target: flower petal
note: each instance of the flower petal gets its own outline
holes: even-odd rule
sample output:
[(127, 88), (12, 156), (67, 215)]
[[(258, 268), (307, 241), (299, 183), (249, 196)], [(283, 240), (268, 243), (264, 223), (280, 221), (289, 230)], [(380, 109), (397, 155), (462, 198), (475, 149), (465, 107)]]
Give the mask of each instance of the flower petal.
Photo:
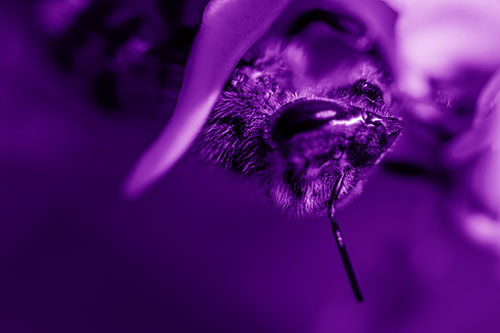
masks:
[(476, 109), (471, 129), (464, 133), (452, 143), (448, 152), (448, 158), (453, 162), (457, 162), (471, 158), (490, 147), (498, 153), (500, 146), (500, 69), (496, 74), (491, 78), (480, 94), (476, 104)]
[(127, 197), (135, 197), (141, 193), (172, 167), (188, 148), (205, 121), (215, 102), (222, 87), (242, 55), (264, 34), (286, 6), (291, 0), (241, 0), (237, 1), (225, 0), (210, 1), (204, 12), (201, 27), (194, 43), (187, 63), (183, 82), (173, 116), (160, 135), (141, 157), (126, 182), (124, 190)]
[(500, 3), (495, 0), (428, 0), (422, 1), (410, 0), (404, 1), (390, 0), (401, 8), (401, 14), (397, 26), (397, 39), (398, 51), (400, 59), (401, 83), (406, 92), (416, 97), (422, 97), (431, 93), (432, 88), (429, 83), (429, 79), (451, 79), (458, 70), (465, 68), (476, 69), (482, 71), (493, 71), (500, 63), (500, 45), (498, 41), (500, 37)]

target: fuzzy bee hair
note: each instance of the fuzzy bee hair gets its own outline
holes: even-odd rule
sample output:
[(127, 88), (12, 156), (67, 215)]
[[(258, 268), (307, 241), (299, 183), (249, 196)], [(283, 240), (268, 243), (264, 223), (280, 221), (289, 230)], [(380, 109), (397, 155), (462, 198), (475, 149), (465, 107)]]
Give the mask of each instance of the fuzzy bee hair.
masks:
[[(388, 138), (399, 132), (401, 124), (394, 116), (397, 111), (397, 99), (388, 73), (374, 43), (365, 37), (366, 30), (363, 24), (342, 14), (313, 10), (298, 18), (287, 36), (254, 45), (243, 57), (224, 87), (194, 145), (206, 159), (258, 182), (269, 200), (286, 213), (303, 216), (324, 212), (333, 187), (340, 174), (345, 172), (344, 185), (340, 192), (339, 205), (344, 204), (361, 192), (363, 182), (382, 156), (390, 147)], [(132, 5), (110, 0), (103, 2), (91, 2), (67, 25), (66, 30), (49, 38), (55, 62), (65, 71), (88, 81), (91, 93), (103, 112), (115, 114), (134, 110), (168, 117), (179, 88), (184, 64), (196, 29), (183, 27), (173, 13), (180, 10), (161, 1), (138, 5), (143, 11), (134, 10)], [(300, 101), (333, 101), (347, 110), (360, 109), (372, 113), (384, 121), (384, 125), (376, 127), (364, 119), (355, 123), (343, 132), (334, 132), (326, 128), (300, 132), (285, 143), (276, 143), (273, 139), (282, 111)], [(345, 58), (325, 62), (312, 67), (315, 77), (311, 80), (306, 64), (310, 55), (305, 45), (292, 37), (303, 32), (308, 33), (308, 27), (318, 23), (321, 31), (337, 30), (341, 43), (356, 44), (363, 56), (358, 59)], [(86, 65), (92, 56), (91, 70), (82, 65), (82, 58)], [(345, 117), (355, 117), (350, 110)]]
[[(362, 84), (376, 89), (380, 86), (388, 91), (390, 83), (374, 62), (367, 58), (354, 67), (336, 68), (337, 74), (352, 77), (353, 84), (339, 86), (327, 78), (317, 85), (303, 89), (293, 88), (293, 80), (300, 80), (301, 68), (294, 69), (294, 59), (290, 57), (290, 51), (273, 45), (256, 56), (251, 51), (247, 61), (243, 61), (235, 70), (223, 90), (207, 122), (197, 140), (197, 145), (205, 158), (258, 181), (264, 190), (266, 197), (284, 212), (298, 216), (305, 216), (322, 213), (326, 207), (336, 180), (343, 171), (347, 170), (343, 188), (340, 194), (341, 206), (361, 192), (363, 181), (390, 146), (386, 138), (400, 132), (402, 124), (398, 119), (389, 116), (392, 105), (384, 104), (381, 90), (371, 100), (360, 91)], [(314, 101), (333, 100), (346, 106), (368, 110), (386, 120), (386, 125), (375, 128), (366, 121), (358, 122), (342, 133), (335, 133), (322, 129), (300, 133), (284, 145), (279, 146), (271, 139), (273, 127), (280, 115), (280, 110), (303, 100)]]

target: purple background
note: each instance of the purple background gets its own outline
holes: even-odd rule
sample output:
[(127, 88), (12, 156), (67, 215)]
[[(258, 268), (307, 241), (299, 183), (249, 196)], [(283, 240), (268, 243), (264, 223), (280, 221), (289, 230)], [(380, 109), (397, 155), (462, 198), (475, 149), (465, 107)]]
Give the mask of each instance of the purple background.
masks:
[[(25, 12), (1, 7), (0, 15), (0, 37), (4, 46), (0, 56), (0, 332), (401, 332), (498, 332), (500, 328), (500, 274), (498, 258), (469, 239), (447, 211), (450, 192), (431, 183), (376, 171), (361, 197), (338, 215), (366, 301), (362, 305), (355, 303), (326, 218), (295, 220), (281, 215), (263, 202), (253, 186), (230, 174), (214, 171), (191, 152), (151, 191), (135, 202), (126, 201), (120, 194), (121, 183), (135, 160), (161, 129), (164, 119), (131, 114), (117, 118), (100, 116), (81, 94), (82, 87), (56, 72), (43, 56), (43, 46)], [(411, 149), (403, 138), (398, 149)]]

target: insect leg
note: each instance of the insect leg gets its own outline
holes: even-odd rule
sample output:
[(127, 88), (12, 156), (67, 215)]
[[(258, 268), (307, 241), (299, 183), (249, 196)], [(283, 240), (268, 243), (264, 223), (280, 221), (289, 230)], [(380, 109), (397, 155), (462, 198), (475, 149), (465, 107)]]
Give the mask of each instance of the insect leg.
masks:
[(328, 209), (328, 216), (330, 220), (334, 237), (336, 241), (339, 251), (342, 260), (349, 280), (356, 299), (358, 302), (362, 302), (363, 298), (362, 293), (353, 268), (352, 263), (349, 257), (346, 246), (340, 227), (335, 218), (335, 206), (341, 190), (344, 180), (346, 172), (343, 172), (337, 180), (329, 202)]

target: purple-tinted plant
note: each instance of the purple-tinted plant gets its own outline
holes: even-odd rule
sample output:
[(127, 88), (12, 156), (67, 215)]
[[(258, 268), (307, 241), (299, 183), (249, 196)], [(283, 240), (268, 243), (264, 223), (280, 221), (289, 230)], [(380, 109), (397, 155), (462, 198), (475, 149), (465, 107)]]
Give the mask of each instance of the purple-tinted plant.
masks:
[[(481, 92), (500, 62), (498, 46), (498, 3), (494, 1), (437, 1), (411, 2), (387, 1), (390, 7), (379, 1), (362, 1), (355, 4), (341, 1), (316, 1), (308, 3), (282, 0), (277, 2), (257, 1), (211, 1), (205, 11), (202, 24), (191, 53), (174, 114), (163, 133), (141, 158), (127, 184), (127, 194), (136, 196), (170, 169), (200, 132), (199, 143), (204, 155), (244, 174), (254, 175), (263, 184), (267, 194), (280, 208), (307, 215), (325, 206), (333, 185), (346, 166), (354, 166), (352, 148), (359, 145), (353, 132), (341, 139), (337, 134), (352, 131), (359, 125), (367, 130), (367, 116), (370, 111), (380, 118), (401, 116), (408, 121), (424, 124), (432, 129), (440, 160), (431, 162), (443, 169), (455, 170), (466, 155), (479, 154), (497, 140), (493, 130), (498, 86), (493, 79), (486, 92)], [(383, 136), (375, 134), (379, 145), (363, 146), (371, 135), (363, 135), (361, 148), (353, 151), (372, 154), (363, 166), (375, 164), (391, 144), (383, 144), (384, 138), (398, 128), (383, 122)], [(475, 201), (483, 202), (491, 213), (498, 202), (496, 192), (476, 178), (473, 183), (457, 190), (468, 194), (474, 186)], [(356, 187), (366, 174), (355, 167), (350, 169), (345, 194)], [(355, 122), (346, 132), (338, 127), (338, 120)], [(363, 120), (357, 123), (355, 110), (361, 110)], [(490, 159), (482, 169), (493, 170)], [(476, 166), (469, 171), (478, 174)], [(487, 172), (489, 180), (496, 178)]]
[[(498, 2), (494, 1), (338, 1), (217, 1), (209, 2), (190, 55), (174, 114), (163, 133), (141, 159), (131, 176), (126, 188), (128, 196), (137, 196), (170, 168), (193, 141), (204, 157), (260, 183), (267, 197), (285, 212), (301, 216), (327, 213), (331, 219), (337, 241), (356, 292), (360, 295), (334, 215), (337, 206), (346, 204), (358, 194), (374, 166), (382, 164), (386, 170), (425, 178), (444, 191), (443, 208), (466, 228), (467, 234), (500, 252), (499, 204), (498, 103), (500, 84), (499, 74), (494, 74), (500, 63)], [(192, 39), (179, 37), (163, 26), (157, 10), (142, 2), (125, 5), (118, 2), (56, 1), (42, 7), (43, 14), (58, 12), (59, 16), (47, 16), (45, 21), (52, 36), (61, 37), (54, 53), (61, 65), (74, 68), (95, 84), (98, 102), (105, 107), (150, 110), (152, 104), (168, 112), (172, 109), (163, 102), (165, 75), (182, 72), (183, 51), (174, 70), (167, 66), (172, 54), (183, 48), (174, 42), (182, 40), (186, 49)], [(130, 92), (142, 89), (147, 95), (140, 98)], [(92, 33), (83, 36), (79, 23)]]
[(362, 182), (394, 142), (403, 127), (399, 118), (402, 96), (396, 88), (392, 56), (392, 28), (394, 13), (384, 3), (368, 1), (354, 5), (328, 1), (317, 1), (306, 4), (296, 1), (285, 1), (278, 3), (235, 1), (213, 1), (206, 9), (201, 27), (190, 57), (175, 113), (161, 136), (145, 154), (132, 175), (127, 188), (129, 194), (136, 195), (172, 166), (203, 127), (197, 143), (204, 156), (240, 173), (257, 179), (263, 186), (267, 197), (283, 210), (300, 215), (308, 215), (325, 211), (336, 182), (345, 173), (343, 185), (336, 199), (341, 205), (354, 193), (360, 193)]
[(400, 86), (415, 99), (413, 111), (408, 117), (427, 125), (446, 136), (446, 140), (435, 140), (440, 158), (433, 163), (439, 164), (446, 174), (453, 175), (452, 192), (448, 201), (448, 210), (455, 220), (461, 222), (469, 236), (493, 247), (496, 253), (500, 253), (498, 247), (500, 224), (500, 170), (498, 144), (500, 140), (498, 128), (500, 110), (498, 103), (500, 96), (500, 82), (498, 70), (500, 63), (500, 46), (497, 41), (500, 37), (500, 2), (487, 0), (479, 1), (453, 1), (442, 0), (421, 2), (413, 1), (403, 2), (391, 1), (401, 14), (396, 26), (397, 46), (399, 57)]
[[(408, 134), (406, 141), (419, 141), (423, 134), (432, 143), (426, 147), (433, 151), (423, 162), (420, 150), (412, 168), (434, 174), (433, 179), (451, 180), (453, 189), (448, 208), (475, 235), (492, 244), (498, 239), (499, 201), (498, 180), (498, 77), (491, 79), (500, 62), (499, 37), (499, 4), (494, 1), (437, 1), (411, 2), (387, 1), (392, 7), (378, 1), (277, 1), (241, 1), (211, 1), (205, 11), (201, 27), (192, 49), (174, 114), (161, 135), (140, 159), (127, 182), (126, 191), (129, 196), (137, 196), (171, 168), (198, 135), (197, 144), (204, 156), (240, 173), (255, 178), (262, 184), (268, 198), (283, 210), (301, 215), (308, 215), (334, 208), (337, 199), (341, 205), (361, 189), (361, 185), (373, 167), (391, 147), (402, 128), (401, 118), (426, 129)], [(409, 164), (393, 163), (392, 169), (402, 173)]]

